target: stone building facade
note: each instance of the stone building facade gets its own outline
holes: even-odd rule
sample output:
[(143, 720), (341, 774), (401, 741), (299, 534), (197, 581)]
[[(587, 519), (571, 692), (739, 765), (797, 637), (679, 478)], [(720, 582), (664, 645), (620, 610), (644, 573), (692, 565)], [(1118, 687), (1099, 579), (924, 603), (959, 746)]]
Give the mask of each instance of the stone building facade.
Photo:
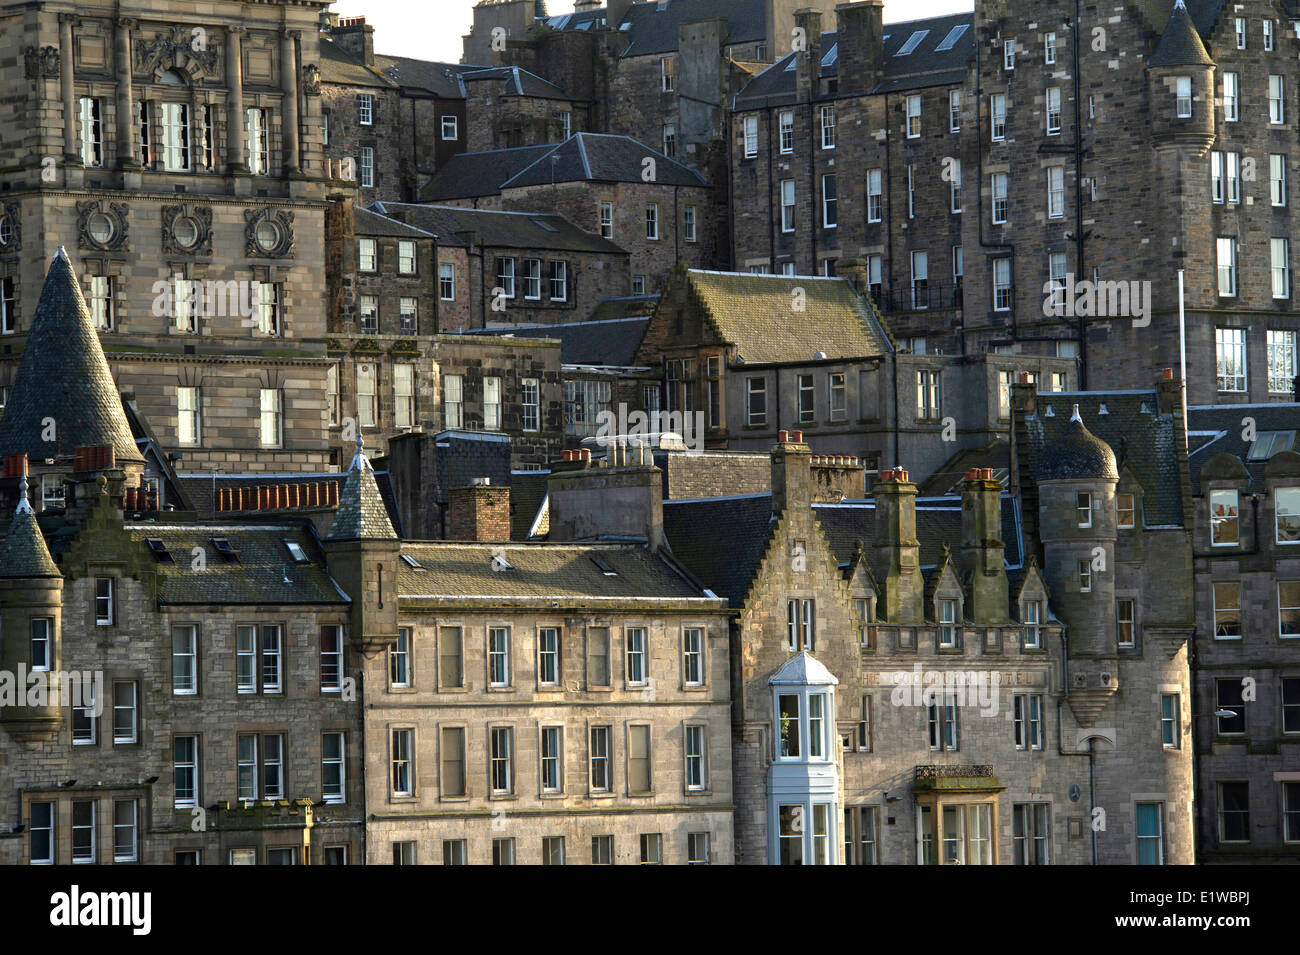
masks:
[(1300, 842), (1295, 813), (1300, 804), (1300, 776), (1296, 774), (1297, 704), (1300, 684), (1294, 663), (1294, 641), (1299, 639), (1300, 567), (1296, 554), (1300, 459), (1294, 448), (1294, 431), (1300, 410), (1295, 404), (1275, 404), (1259, 408), (1192, 407), (1189, 417), (1195, 516), (1195, 580), (1197, 611), (1196, 669), (1198, 790), (1196, 796), (1199, 856), (1208, 863), (1294, 863)]
[(1125, 4), (1118, 15), (1085, 12), (1075, 31), (1071, 4), (1035, 5), (1032, 17), (1008, 0), (977, 3), (974, 13), (885, 26), (879, 0), (837, 6), (835, 32), (826, 35), (818, 12), (801, 13), (808, 37), (821, 37), (820, 47), (780, 59), (737, 94), (730, 129), (734, 259), (738, 268), (806, 273), (852, 267), (902, 338), (946, 352), (986, 350), (1080, 358), (1080, 382), (1091, 388), (1122, 388), (1176, 362), (1179, 352), (1177, 269), (1186, 270), (1188, 383), (1192, 402), (1230, 403), (1286, 400), (1294, 394), (1296, 318), (1291, 302), (1288, 171), (1297, 145), (1286, 137), (1286, 92), (1295, 85), (1287, 52), (1296, 41), (1290, 11), (1268, 1), (1227, 9), (1214, 2)]

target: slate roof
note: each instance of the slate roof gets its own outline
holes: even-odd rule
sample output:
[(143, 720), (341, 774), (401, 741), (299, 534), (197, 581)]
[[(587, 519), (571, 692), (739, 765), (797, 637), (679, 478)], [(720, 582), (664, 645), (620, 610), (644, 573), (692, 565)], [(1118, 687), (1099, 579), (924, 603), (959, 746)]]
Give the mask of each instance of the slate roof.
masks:
[(424, 90), (442, 99), (464, 99), (465, 91), (460, 78), (462, 73), (486, 68), (479, 65), (435, 62), (404, 57), (375, 54), (374, 68), (393, 82), (404, 88)]
[[(341, 492), (347, 477), (346, 473), (314, 473), (219, 474), (214, 475), (210, 472), (187, 472), (176, 475), (176, 482), (190, 508), (202, 519), (220, 519), (222, 515), (230, 515), (229, 511), (217, 512), (213, 498), (214, 490), (250, 488), (268, 485), (282, 485), (337, 484)], [(389, 471), (377, 471), (374, 476), (390, 520), (400, 537), (402, 530)], [(323, 506), (309, 509), (301, 508), (290, 509), (295, 512), (306, 511), (317, 513), (329, 507)], [(236, 513), (251, 517), (264, 511), (241, 510)], [(273, 512), (276, 519), (283, 519), (283, 512)]]
[[(974, 56), (973, 13), (960, 13), (911, 21), (885, 24), (882, 54), (882, 82), (870, 92), (879, 93), (961, 83)], [(741, 89), (734, 98), (734, 107), (739, 110), (794, 103), (796, 94), (796, 54), (791, 52), (780, 58)], [(824, 78), (838, 77), (838, 32), (831, 31), (822, 33), (822, 61), (820, 76)], [(900, 50), (914, 34), (928, 31), (910, 53), (899, 55)], [(962, 26), (966, 27), (947, 49), (939, 50), (953, 31)], [(841, 94), (858, 94), (862, 90), (840, 90)], [(820, 98), (834, 98), (833, 94), (827, 93)]]
[[(1093, 435), (1106, 443), (1115, 452), (1118, 470), (1130, 469), (1142, 487), (1145, 518), (1148, 526), (1183, 526), (1182, 496), (1178, 466), (1176, 426), (1173, 415), (1159, 413), (1158, 394), (1153, 390), (1135, 391), (1059, 393), (1040, 394), (1037, 398), (1037, 411), (1026, 418), (1028, 441), (1023, 451), (1026, 473), (1035, 474), (1045, 446), (1055, 441), (1068, 425), (1073, 406), (1078, 403), (1084, 424)], [(1099, 414), (1104, 403), (1108, 414)], [(1045, 414), (1050, 406), (1053, 416)]]
[(504, 88), (498, 95), (570, 101), (574, 99), (557, 85), (529, 71), (515, 67), (489, 67), (463, 71), (460, 75), (461, 85), (471, 82), (504, 81)]
[[(155, 562), (154, 569), (160, 573), (159, 604), (273, 605), (278, 604), (348, 604), (348, 598), (341, 592), (325, 568), (323, 555), (311, 531), (301, 524), (194, 524), (171, 525), (129, 524), (124, 529), (143, 551), (149, 538), (160, 539), (174, 559), (174, 563)], [(224, 537), (238, 556), (238, 562), (231, 562), (217, 552), (211, 540)], [(309, 563), (296, 563), (283, 542), (287, 539), (296, 542), (309, 558)], [(191, 555), (195, 546), (202, 549), (206, 558), (203, 570), (194, 570)]]
[(1214, 61), (1207, 52), (1190, 14), (1182, 0), (1177, 0), (1163, 31), (1155, 52), (1148, 61), (1148, 67), (1167, 67), (1213, 65)]
[[(416, 560), (421, 567), (413, 568), (404, 561), (398, 563), (397, 589), (400, 597), (441, 599), (449, 601), (480, 599), (488, 602), (505, 599), (558, 600), (603, 600), (703, 598), (703, 593), (667, 561), (648, 552), (644, 545), (597, 543), (549, 543), (505, 544), (446, 542), (413, 542), (402, 544), (402, 554)], [(615, 571), (610, 577), (591, 559), (594, 555)], [(503, 557), (509, 568), (494, 570), (494, 557)]]
[[(1202, 40), (1208, 42), (1221, 14), (1227, 5), (1227, 0), (1186, 0), (1187, 10)], [(1157, 32), (1163, 32), (1173, 11), (1174, 0), (1163, 0), (1163, 3), (1150, 3), (1140, 4), (1139, 8), (1144, 14)]]
[(477, 210), (445, 205), (377, 202), (370, 207), (380, 213), (409, 215), (414, 226), (436, 236), (440, 245), (468, 245), (471, 240), (482, 247), (537, 249), (623, 255), (629, 254), (608, 239), (583, 231), (559, 215)]
[[(1257, 405), (1190, 406), (1188, 411), (1189, 445), (1189, 466), (1192, 485), (1199, 493), (1201, 468), (1215, 455), (1223, 453), (1238, 458), (1245, 466), (1251, 477), (1249, 490), (1261, 492), (1266, 488), (1262, 477), (1268, 460), (1251, 461), (1247, 458), (1252, 444), (1242, 439), (1242, 419), (1248, 416), (1254, 419), (1256, 433), (1279, 431), (1300, 431), (1300, 403), (1272, 403)], [(1300, 451), (1300, 433), (1289, 448), (1275, 449)]]
[(398, 84), (381, 75), (333, 41), (322, 37), (320, 44), (320, 78), (322, 82), (346, 86), (357, 86), (388, 89), (396, 89)]
[(456, 198), (474, 198), (500, 194), (500, 185), (553, 149), (552, 144), (475, 152), (458, 153), (441, 166), (433, 179), (421, 189), (421, 200), (434, 201)]
[(362, 236), (377, 236), (407, 239), (431, 239), (436, 237), (431, 233), (406, 224), (396, 219), (362, 208), (357, 208), (353, 211), (355, 215), (354, 228), (355, 234)]
[[(143, 461), (124, 413), (122, 402), (68, 256), (61, 246), (50, 265), (0, 424), (0, 454), (27, 453), (32, 459), (72, 454), (77, 447), (112, 446), (118, 461)], [(42, 440), (47, 417), (56, 422), (56, 443)]]
[[(675, 557), (710, 590), (728, 599), (733, 607), (741, 606), (767, 545), (773, 525), (770, 493), (691, 500), (664, 500), (664, 532)], [(813, 505), (815, 516), (839, 564), (846, 565), (853, 560), (860, 540), (870, 546), (874, 540), (874, 501)], [(961, 545), (961, 500), (956, 497), (917, 500), (917, 528), (922, 568), (937, 567), (944, 547)], [(1023, 544), (1014, 500), (1005, 494), (1002, 498), (1002, 538), (1006, 546), (1005, 563), (1009, 570), (1023, 565)]]
[[(511, 511), (511, 539), (520, 541), (527, 540), (547, 496), (550, 471), (538, 471), (536, 472), (512, 472), (510, 479)], [(538, 529), (539, 536), (544, 536), (549, 529), (549, 521), (544, 518)]]
[(655, 185), (704, 187), (708, 183), (699, 173), (656, 150), (627, 136), (578, 132), (501, 184), (501, 189), (577, 181), (642, 183), (646, 158), (653, 158), (656, 167)]
[[(694, 20), (724, 17), (728, 20), (728, 44), (760, 42), (765, 38), (765, 0), (669, 0), (665, 2), (632, 3), (621, 24), (611, 26), (618, 29), (620, 37), (626, 44), (621, 55), (632, 56), (671, 53), (678, 49), (680, 24)], [(606, 19), (606, 9), (600, 9), (547, 17), (546, 24), (554, 30), (598, 30)]]
[(654, 158), (657, 185), (703, 187), (708, 184), (697, 172), (656, 150), (627, 136), (579, 132), (561, 143), (457, 154), (447, 162), (421, 191), (421, 198), (426, 201), (473, 198), (499, 194), (503, 189), (566, 182), (618, 182), (641, 183), (645, 158)]
[(1074, 412), (1062, 431), (1044, 445), (1038, 460), (1036, 475), (1037, 481), (1064, 480), (1118, 480), (1119, 476), (1114, 452), (1107, 443), (1093, 435), (1083, 423), (1075, 405)]
[(518, 338), (535, 338), (558, 339), (561, 344), (561, 362), (565, 365), (579, 365), (625, 367), (634, 365), (635, 356), (650, 320), (647, 316), (629, 318), (559, 324), (539, 327), (521, 327), (503, 330), (487, 330), (489, 334), (496, 333)]
[(20, 499), (6, 532), (4, 540), (0, 547), (0, 578), (45, 578), (62, 576), (51, 555), (34, 512), (27, 498), (27, 481), (25, 477), (20, 480)]
[(1010, 449), (1008, 441), (996, 439), (983, 447), (961, 450), (956, 453), (919, 486), (918, 490), (921, 497), (928, 497), (960, 492), (955, 490), (971, 468), (990, 468), (996, 471), (995, 477), (1006, 487), (1009, 481)]
[(397, 535), (389, 518), (386, 506), (376, 483), (373, 469), (364, 453), (359, 436), (357, 451), (340, 494), (339, 505), (326, 539), (336, 541), (396, 539)]
[[(888, 335), (868, 301), (858, 295), (846, 279), (805, 276), (786, 276), (683, 270), (674, 273), (672, 282), (684, 274), (697, 301), (702, 305), (720, 340), (735, 345), (740, 358), (747, 364), (777, 363), (812, 360), (816, 353), (824, 353), (830, 360), (879, 356), (891, 350)], [(807, 311), (796, 315), (791, 309), (796, 287), (804, 291)]]

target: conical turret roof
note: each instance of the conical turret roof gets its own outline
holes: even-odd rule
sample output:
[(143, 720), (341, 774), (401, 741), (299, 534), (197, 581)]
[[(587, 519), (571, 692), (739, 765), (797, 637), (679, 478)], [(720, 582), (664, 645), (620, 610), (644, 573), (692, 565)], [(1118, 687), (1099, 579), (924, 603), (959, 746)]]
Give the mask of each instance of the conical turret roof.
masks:
[(27, 496), (28, 488), (27, 476), (23, 475), (20, 480), (20, 498), (4, 541), (0, 548), (0, 578), (34, 578), (62, 576), (50, 554)]
[[(117, 460), (142, 461), (125, 415), (119, 395), (67, 253), (60, 247), (51, 264), (34, 315), (0, 426), (0, 454), (26, 453), (34, 460), (72, 453), (78, 447), (112, 446)], [(52, 433), (55, 441), (43, 440)]]
[(1148, 62), (1148, 67), (1210, 66), (1214, 64), (1183, 1), (1177, 0), (1156, 50)]
[(1059, 438), (1042, 449), (1036, 476), (1038, 481), (1057, 480), (1118, 480), (1116, 457), (1109, 444), (1092, 434), (1084, 425), (1077, 403), (1070, 421)]
[(358, 434), (357, 449), (348, 476), (340, 493), (340, 503), (326, 539), (330, 541), (365, 540), (396, 540), (397, 535), (390, 520), (375, 478), (372, 466), (364, 453), (363, 438)]

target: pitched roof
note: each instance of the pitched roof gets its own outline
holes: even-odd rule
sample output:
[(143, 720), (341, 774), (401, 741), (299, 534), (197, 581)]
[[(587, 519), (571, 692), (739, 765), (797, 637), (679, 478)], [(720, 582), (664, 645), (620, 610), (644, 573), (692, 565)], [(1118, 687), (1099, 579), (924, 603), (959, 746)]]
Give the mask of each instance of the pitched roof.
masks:
[[(889, 337), (869, 301), (858, 295), (846, 279), (805, 276), (786, 276), (683, 270), (674, 273), (672, 281), (684, 274), (697, 301), (702, 304), (720, 339), (736, 346), (739, 357), (749, 364), (778, 363), (811, 360), (820, 352), (829, 360), (878, 356), (890, 351)], [(802, 289), (806, 311), (797, 315), (791, 311), (798, 289)]]
[[(32, 459), (71, 454), (79, 447), (112, 446), (118, 461), (143, 461), (126, 418), (121, 400), (70, 261), (61, 246), (50, 265), (0, 424), (0, 454), (27, 453)], [(48, 418), (54, 420), (56, 441), (48, 442), (43, 439)]]
[(1207, 52), (1190, 14), (1183, 0), (1177, 0), (1163, 31), (1155, 52), (1148, 60), (1148, 67), (1163, 67), (1194, 66), (1213, 65), (1214, 61)]
[(38, 578), (62, 576), (51, 556), (33, 510), (28, 500), (28, 480), (24, 475), (20, 480), (20, 498), (0, 549), (0, 578)]
[(463, 99), (466, 94), (460, 79), (462, 73), (482, 69), (483, 66), (422, 60), (406, 57), (375, 54), (375, 68), (390, 80), (406, 89), (421, 89), (443, 99)]
[(500, 330), (488, 330), (489, 334), (495, 333), (518, 338), (537, 338), (558, 339), (561, 344), (561, 362), (565, 365), (576, 365), (626, 367), (634, 365), (635, 356), (650, 321), (649, 317), (634, 317), (531, 327), (522, 327)]
[(1010, 449), (1008, 441), (1002, 436), (981, 447), (965, 449), (958, 451), (919, 485), (918, 491), (922, 498), (957, 493), (966, 473), (973, 468), (990, 468), (996, 472), (994, 476), (1005, 488), (1009, 480), (1009, 467)]
[(678, 49), (680, 24), (695, 20), (724, 17), (728, 20), (727, 39), (729, 45), (764, 41), (766, 30), (765, 0), (671, 0), (666, 2), (632, 3), (619, 27), (619, 35), (627, 41), (622, 56), (635, 56), (670, 53)]
[[(664, 500), (664, 532), (675, 557), (710, 590), (728, 599), (733, 607), (742, 606), (774, 527), (770, 493), (690, 500)], [(847, 566), (854, 561), (859, 540), (869, 545), (876, 539), (874, 501), (814, 505), (813, 512), (840, 566)], [(918, 500), (916, 515), (921, 567), (933, 567), (939, 564), (944, 546), (961, 544), (961, 500), (957, 497)], [(1004, 562), (1009, 571), (1023, 564), (1023, 546), (1015, 501), (1008, 494), (1001, 497), (1002, 537), (1005, 545)], [(725, 536), (718, 533), (718, 528), (726, 528)]]
[(498, 95), (570, 101), (574, 99), (557, 85), (531, 72), (516, 66), (488, 67), (463, 71), (460, 75), (462, 86), (467, 82), (504, 81), (504, 88)]
[(420, 196), (423, 201), (435, 201), (458, 198), (474, 198), (499, 194), (501, 184), (553, 149), (552, 144), (456, 154), (440, 167), (433, 179), (422, 188)]
[(625, 250), (603, 237), (583, 231), (559, 215), (477, 210), (445, 205), (380, 202), (372, 204), (372, 209), (390, 216), (408, 216), (415, 227), (436, 236), (440, 245), (468, 246), (471, 240), (477, 245), (494, 248), (544, 249), (618, 255), (628, 255)]
[(1039, 394), (1035, 412), (1025, 418), (1028, 440), (1024, 448), (1023, 473), (1036, 474), (1045, 449), (1063, 434), (1070, 420), (1072, 408), (1077, 403), (1084, 424), (1093, 435), (1106, 443), (1114, 453), (1118, 470), (1130, 469), (1142, 487), (1145, 519), (1148, 526), (1183, 526), (1181, 483), (1177, 453), (1177, 436), (1174, 415), (1160, 413), (1158, 395), (1154, 390), (1059, 393)]
[[(882, 81), (871, 92), (879, 93), (962, 83), (974, 56), (973, 14), (960, 13), (911, 21), (886, 24), (882, 42)], [(796, 53), (790, 52), (759, 73), (736, 94), (733, 105), (740, 110), (796, 102)], [(839, 77), (838, 32), (823, 32), (821, 39), (822, 61), (819, 75), (823, 78)], [(840, 89), (839, 94), (863, 91)], [(834, 94), (827, 92), (823, 98), (831, 98)], [(914, 45), (908, 42), (918, 36)]]
[(407, 239), (431, 239), (435, 237), (432, 233), (404, 223), (396, 219), (362, 208), (355, 208), (354, 233), (361, 236), (372, 236), (393, 237)]
[[(254, 524), (204, 523), (165, 525), (151, 524), (127, 524), (125, 530), (143, 551), (148, 539), (159, 539), (175, 561), (154, 563), (160, 578), (158, 596), (159, 604), (275, 605), (280, 604), (345, 604), (349, 602), (330, 576), (315, 537), (303, 524)], [(239, 558), (234, 563), (217, 551), (212, 540), (224, 538)], [(309, 560), (297, 563), (284, 542), (293, 540)], [(206, 557), (200, 571), (190, 557), (197, 547)]]
[(1189, 445), (1189, 466), (1192, 485), (1199, 492), (1201, 470), (1213, 456), (1226, 453), (1240, 460), (1251, 477), (1249, 490), (1264, 491), (1264, 471), (1269, 459), (1249, 460), (1253, 443), (1243, 439), (1243, 416), (1253, 418), (1256, 437), (1272, 432), (1283, 432), (1284, 439), (1270, 446), (1270, 457), (1282, 450), (1300, 451), (1300, 432), (1300, 415), (1300, 403), (1272, 403), (1255, 405), (1190, 406), (1188, 411)]
[(326, 539), (332, 541), (355, 540), (396, 539), (397, 535), (389, 518), (386, 506), (376, 483), (373, 469), (363, 450), (362, 437), (358, 435), (357, 452), (353, 459), (348, 475), (340, 494), (339, 505)]
[(458, 154), (446, 162), (420, 192), (424, 201), (473, 198), (499, 194), (503, 189), (571, 182), (642, 182), (646, 159), (654, 159), (656, 185), (703, 187), (708, 184), (697, 172), (654, 149), (627, 136), (579, 132), (561, 143)]
[[(1208, 42), (1220, 16), (1227, 4), (1227, 0), (1186, 0), (1187, 11), (1202, 40)], [(1158, 33), (1164, 31), (1173, 12), (1175, 0), (1149, 0), (1137, 6)], [(1287, 12), (1294, 13), (1294, 9)]]
[(662, 153), (627, 136), (579, 132), (570, 137), (501, 184), (501, 189), (579, 181), (602, 182), (643, 182), (647, 159), (652, 159), (655, 165), (654, 185), (705, 187), (707, 183), (700, 174)]
[[(703, 598), (703, 593), (665, 559), (650, 553), (644, 545), (601, 543), (514, 543), (411, 542), (402, 544), (402, 554), (415, 560), (419, 567), (412, 567), (404, 560), (398, 564), (397, 589), (401, 598), (424, 598), (454, 602), (478, 599), (490, 606), (502, 600), (590, 600), (617, 601), (621, 600)], [(608, 573), (596, 562), (597, 558), (612, 572)]]
[(320, 78), (322, 82), (345, 86), (359, 86), (386, 89), (396, 89), (398, 84), (383, 76), (347, 51), (334, 41), (322, 37), (320, 44)]

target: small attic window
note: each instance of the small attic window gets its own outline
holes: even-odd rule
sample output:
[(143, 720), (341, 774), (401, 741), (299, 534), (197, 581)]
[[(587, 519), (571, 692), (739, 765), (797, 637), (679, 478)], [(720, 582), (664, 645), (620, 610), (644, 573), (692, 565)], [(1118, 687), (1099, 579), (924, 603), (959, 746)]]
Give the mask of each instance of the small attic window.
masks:
[(914, 52), (930, 31), (928, 30), (920, 30), (914, 32), (900, 48), (894, 56), (904, 56), (909, 55)]
[(407, 554), (401, 554), (401, 560), (410, 567), (414, 569), (423, 569), (421, 564), (413, 557)]
[(211, 542), (214, 548), (227, 562), (234, 563), (239, 563), (239, 557), (238, 553), (231, 545), (227, 538), (212, 538)]
[(617, 571), (607, 562), (603, 558), (593, 555), (590, 558), (591, 562), (607, 577), (614, 577), (618, 576)]
[(964, 35), (968, 28), (969, 24), (960, 24), (953, 27), (941, 42), (936, 48), (937, 51), (944, 51), (952, 49), (960, 38)]
[(532, 218), (531, 221), (540, 228), (546, 231), (554, 233), (559, 231), (552, 223), (538, 218)]
[(298, 542), (288, 539), (282, 539), (282, 541), (295, 563), (307, 563), (309, 560), (304, 550)]
[(153, 538), (148, 538), (146, 542), (153, 556), (157, 562), (162, 563), (175, 564), (174, 559), (161, 539)]
[(1281, 451), (1291, 450), (1295, 445), (1296, 431), (1270, 431), (1258, 433), (1247, 454), (1247, 461), (1265, 461)]

